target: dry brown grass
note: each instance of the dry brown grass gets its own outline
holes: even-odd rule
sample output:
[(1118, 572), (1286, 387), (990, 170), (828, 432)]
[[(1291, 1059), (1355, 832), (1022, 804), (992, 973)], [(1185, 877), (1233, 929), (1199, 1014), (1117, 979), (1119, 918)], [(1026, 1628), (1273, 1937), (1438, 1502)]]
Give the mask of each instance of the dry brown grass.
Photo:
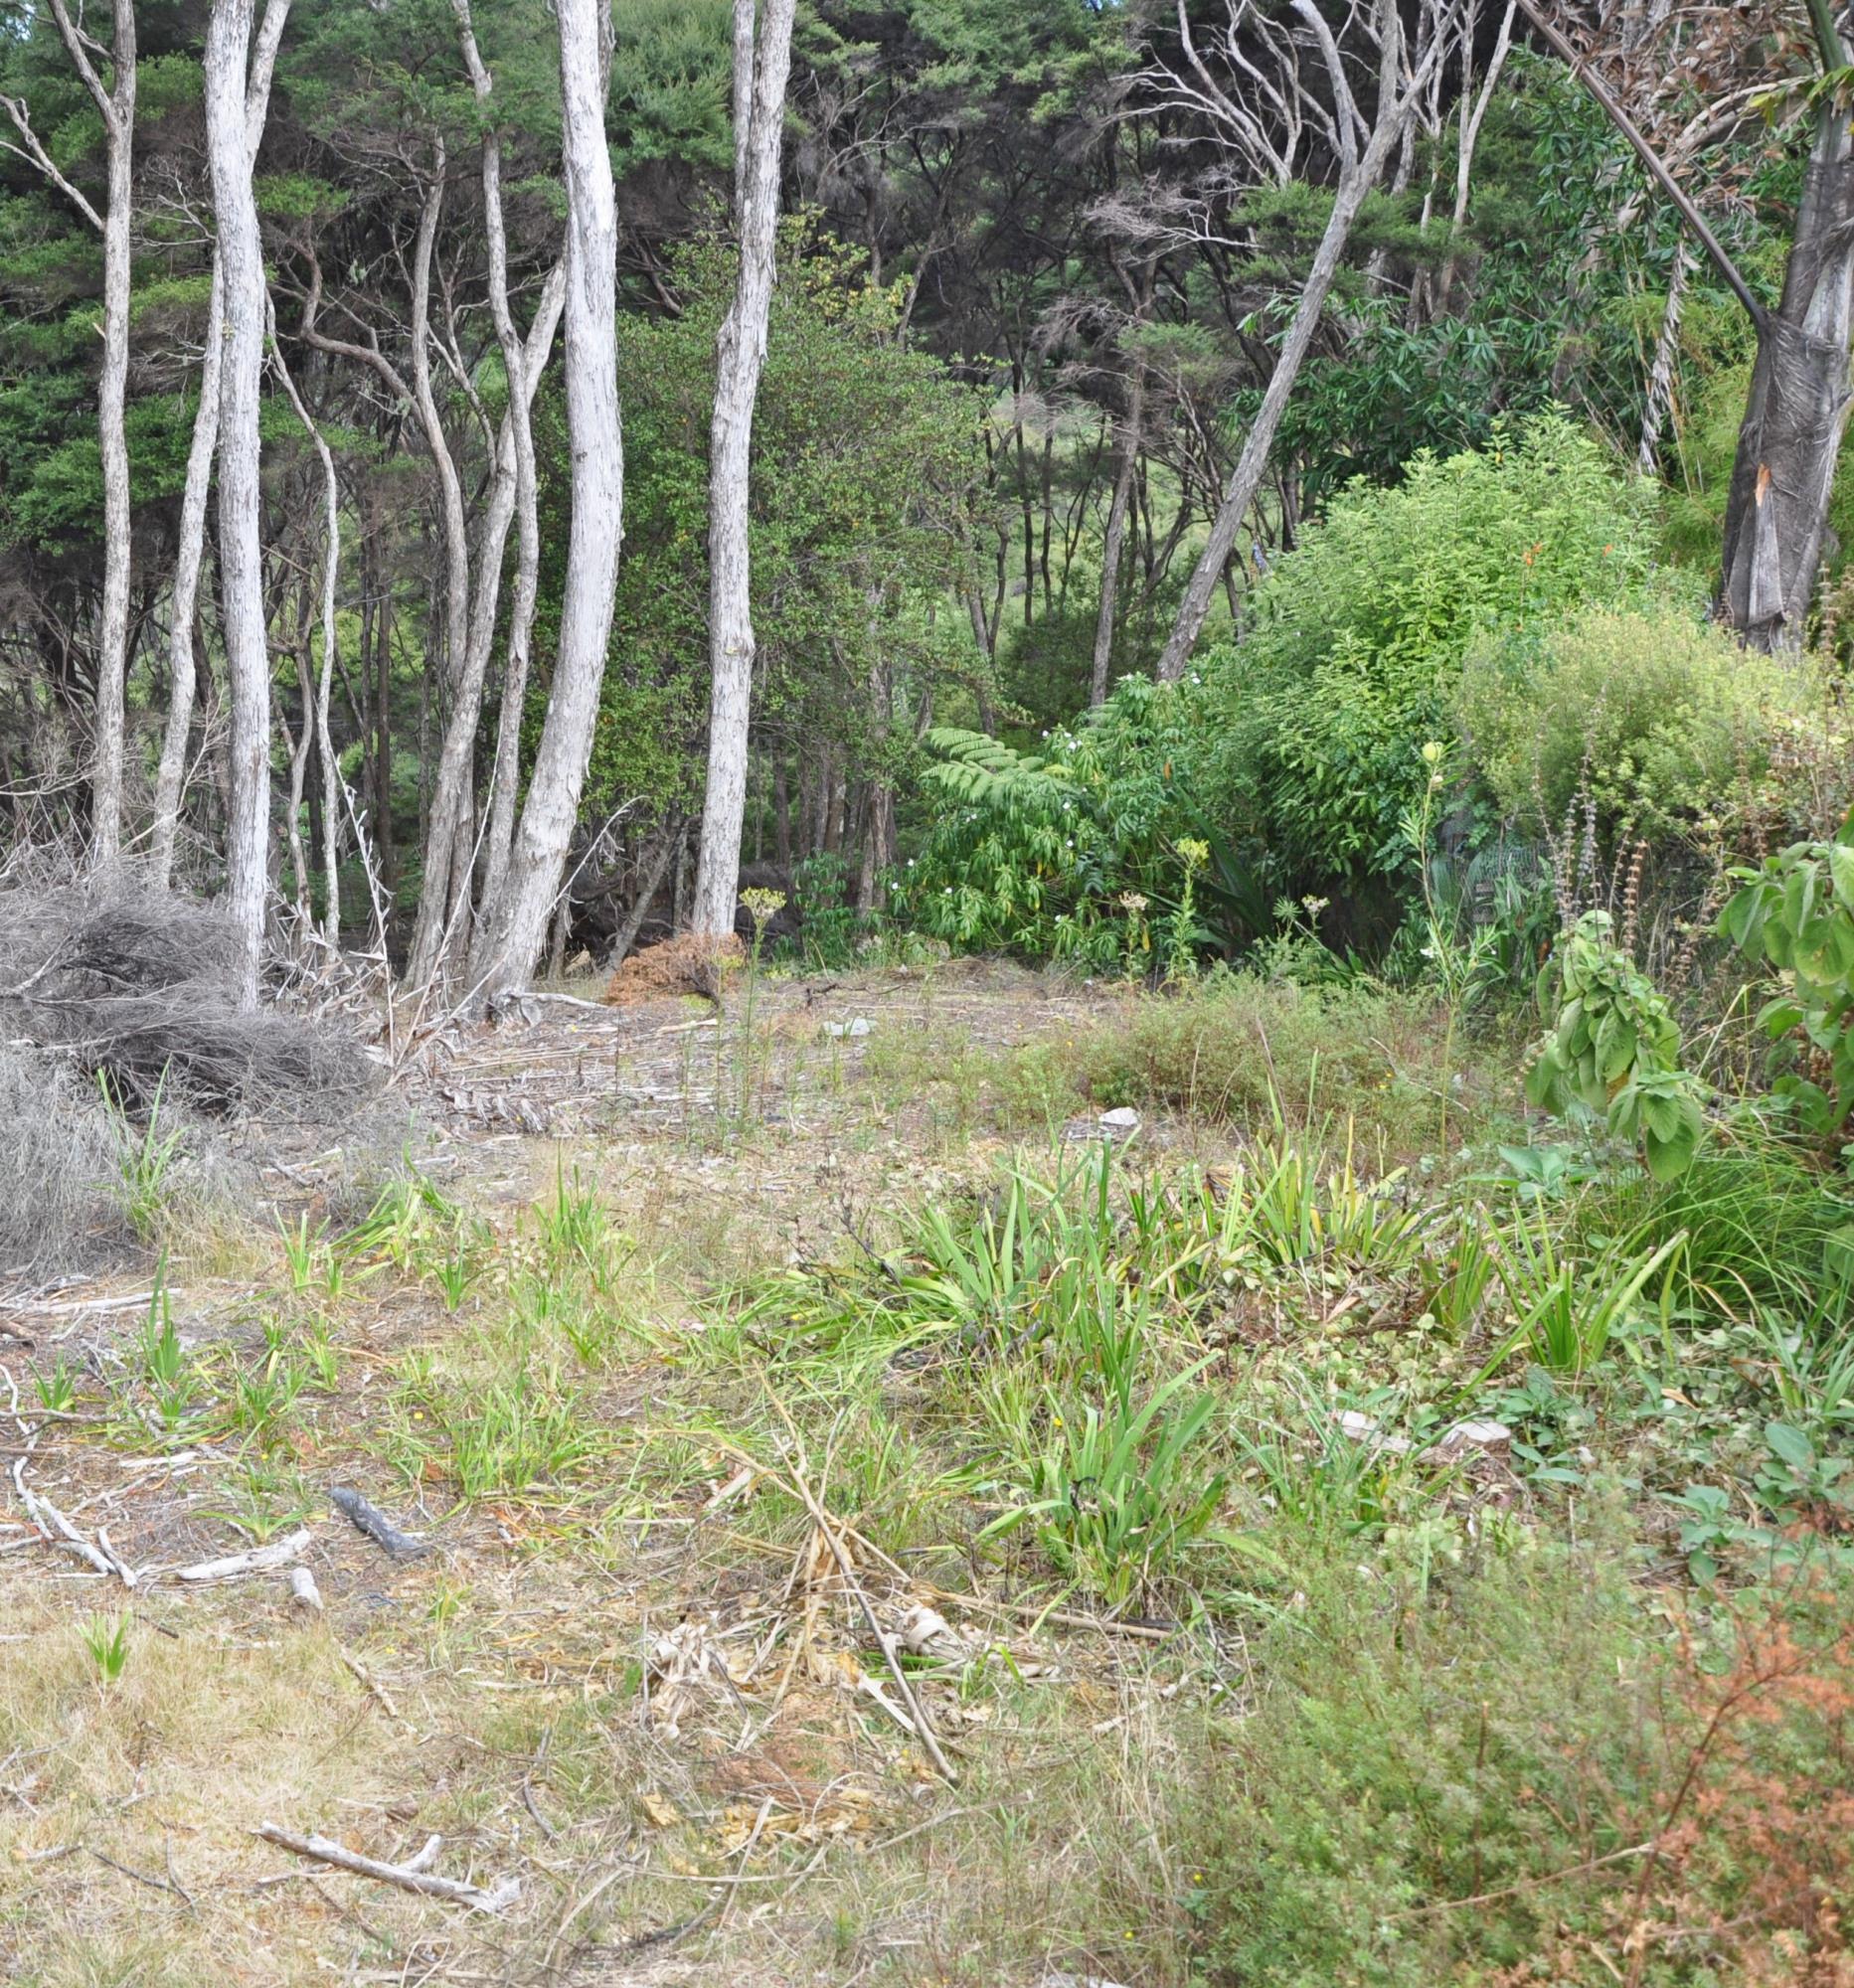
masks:
[[(20, 1408), (0, 1428), (42, 1492), (151, 1574), (134, 1595), (21, 1533), (0, 1534), (0, 1975), (26, 1984), (387, 1981), (562, 1983), (1024, 1981), (1087, 1949), (1088, 1897), (1107, 1842), (1071, 1825), (1080, 1812), (1141, 1814), (1148, 1688), (1163, 1681), (1144, 1645), (1037, 1633), (1016, 1616), (971, 1618), (974, 1637), (1006, 1636), (1026, 1677), (990, 1665), (982, 1691), (942, 1677), (927, 1692), (962, 1774), (950, 1790), (856, 1681), (881, 1667), (856, 1603), (785, 1496), (761, 1485), (710, 1511), (736, 1466), (726, 1430), (764, 1411), (702, 1359), (701, 1294), (749, 1270), (848, 1248), (847, 1227), (982, 1169), (998, 1140), (956, 1145), (896, 1078), (866, 1066), (867, 1041), (827, 1037), (823, 1020), (866, 1011), (937, 1068), (981, 1038), (984, 1059), (1052, 1026), (1044, 996), (867, 978), (828, 993), (770, 981), (755, 1044), (669, 1003), (484, 1035), (479, 1070), (447, 1069), (424, 1100), (448, 1133), (426, 1158), (450, 1194), (491, 1221), (473, 1282), (454, 1311), (437, 1292), (449, 1234), (436, 1216), (404, 1254), (340, 1264), (325, 1242), (302, 1289), (274, 1240), (176, 1253), (174, 1320), (200, 1376), (193, 1424), (165, 1437), (151, 1422), (139, 1308), (13, 1315), (32, 1348), (0, 1347)], [(495, 1389), (556, 1364), (577, 1390), (593, 1448), (556, 1478), (463, 1502), (416, 1377), (486, 1418)], [(580, 1316), (606, 1336), (591, 1366), (519, 1293), (547, 1262), (546, 1216), (576, 1178), (637, 1244)], [(252, 1834), (263, 1820), (398, 1859), (437, 1832), (446, 1876), (522, 1880), (521, 1904), (496, 1920), (300, 1863)], [(274, 1576), (195, 1591), (157, 1570), (234, 1550), (254, 1483), (273, 1522), (300, 1501), (327, 1615), (304, 1620)], [(467, 1099), (551, 1066), (587, 1136), (563, 1144), (484, 1131)], [(735, 1684), (697, 1683), (670, 1732), (643, 1683), (657, 1639), (686, 1619), (725, 1635)], [(311, 1340), (329, 1348), (339, 1372), (262, 1425), (234, 1415), (239, 1384)], [(326, 1487), (354, 1483), (434, 1549), (393, 1562), (328, 1510)], [(105, 1685), (83, 1641), (87, 1622), (129, 1614), (127, 1668)], [(1116, 1766), (1077, 1754), (1074, 1722), (1133, 1716)], [(46, 1415), (31, 1385), (63, 1363), (76, 1376), (73, 1419)], [(909, 1590), (859, 1550), (860, 1575), (891, 1622)], [(821, 1471), (823, 1494), (839, 1509), (857, 1494)], [(761, 1085), (740, 1106), (739, 1058)], [(178, 1469), (139, 1467), (179, 1447)]]

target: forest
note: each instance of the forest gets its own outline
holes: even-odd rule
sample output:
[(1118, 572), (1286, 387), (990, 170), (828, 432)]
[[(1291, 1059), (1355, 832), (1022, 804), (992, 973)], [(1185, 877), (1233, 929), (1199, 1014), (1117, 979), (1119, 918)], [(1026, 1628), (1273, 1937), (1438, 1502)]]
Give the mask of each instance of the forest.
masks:
[(0, 0), (0, 1965), (21, 1984), (474, 1982), (1089, 1988), (1849, 1988), (1854, 1969), (1854, 9), (1833, 0)]

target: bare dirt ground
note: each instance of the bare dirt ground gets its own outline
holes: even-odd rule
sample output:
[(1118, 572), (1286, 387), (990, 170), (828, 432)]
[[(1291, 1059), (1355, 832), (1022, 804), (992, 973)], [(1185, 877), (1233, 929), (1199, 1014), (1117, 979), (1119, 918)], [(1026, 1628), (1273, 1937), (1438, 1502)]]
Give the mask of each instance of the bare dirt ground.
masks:
[[(984, 1584), (957, 1542), (905, 1523), (908, 1464), (837, 1427), (804, 1440), (759, 1376), (729, 1295), (745, 1278), (867, 1243), (893, 1212), (959, 1191), (1018, 1139), (1047, 1148), (1084, 1106), (1063, 1072), (1064, 1044), (1115, 997), (981, 967), (737, 986), (725, 1013), (685, 1000), (608, 1011), (560, 997), (427, 1051), (404, 1077), (414, 1186), (359, 1193), (354, 1154), (298, 1156), (267, 1174), (258, 1206), (169, 1238), (165, 1266), (0, 1295), (0, 1967), (16, 1983), (377, 1982), (825, 1983), (1175, 1979), (1141, 1943), (1136, 1896), (1110, 1929), (1096, 1914), (1104, 1875), (1147, 1835), (1169, 1694), (1204, 1663), (1150, 1624), (1096, 1624)], [(431, 1848), (428, 1874), (490, 1895), (462, 1904), (335, 1870), (255, 1833), (267, 1824), (402, 1866)], [(192, 1581), (180, 1571), (292, 1539), (286, 1562), (313, 1574), (320, 1611), (292, 1599), (286, 1568)], [(391, 1554), (330, 1506), (334, 1487), (355, 1489), (418, 1542)]]

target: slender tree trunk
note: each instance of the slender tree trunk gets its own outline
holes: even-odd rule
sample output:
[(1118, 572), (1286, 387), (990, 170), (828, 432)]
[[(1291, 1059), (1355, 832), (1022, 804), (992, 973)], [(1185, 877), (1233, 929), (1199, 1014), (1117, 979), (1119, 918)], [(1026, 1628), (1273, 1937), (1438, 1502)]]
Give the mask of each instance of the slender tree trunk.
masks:
[(1457, 109), (1458, 121), (1455, 190), (1447, 255), (1440, 272), (1433, 316), (1439, 317), (1446, 311), (1458, 269), (1460, 242), (1465, 230), (1470, 196), (1472, 163), (1485, 115), (1497, 86), (1510, 47), (1516, 0), (1508, 0), (1478, 94), (1473, 93), (1471, 70), (1474, 51), (1473, 16), (1461, 40), (1461, 85)]
[(1146, 372), (1142, 362), (1135, 363), (1130, 390), (1127, 418), (1119, 439), (1119, 457), (1103, 541), (1101, 588), (1094, 646), (1090, 704), (1096, 708), (1106, 701), (1115, 623), (1118, 580), (1135, 469), (1141, 446)]
[(523, 395), (511, 398), (509, 420), (515, 455), (515, 498), (518, 532), (516, 586), (510, 614), (487, 826), (481, 903), (487, 905), (498, 896), (509, 860), (520, 774), (520, 743), (538, 591), (540, 549), (536, 471), (531, 414), (532, 404), (559, 323), (565, 292), (565, 263), (552, 271), (522, 356)]
[(113, 0), (113, 87), (103, 93), (61, 1), (54, 0), (54, 11), (104, 119), (109, 199), (103, 228), (103, 354), (98, 400), (98, 423), (103, 487), (104, 600), (97, 663), (91, 805), (91, 850), (98, 863), (112, 862), (120, 848), (132, 527), (125, 412), (129, 335), (133, 137), (136, 83), (136, 39), (133, 0)]
[[(692, 926), (699, 935), (718, 940), (734, 932), (745, 800), (755, 639), (751, 616), (750, 496), (754, 412), (764, 359), (776, 248), (780, 151), (795, 0), (766, 0), (753, 61), (750, 130), (746, 146), (736, 152), (744, 171), (736, 189), (740, 268), (735, 298), (720, 333), (710, 455), (710, 636), (712, 684), (708, 767)], [(748, 47), (740, 38), (742, 0), (736, 0), (736, 55), (738, 63)], [(737, 106), (746, 94), (738, 75), (734, 88)]]
[(177, 560), (172, 589), (169, 652), (169, 704), (155, 785), (150, 867), (156, 888), (166, 888), (171, 879), (197, 685), (195, 616), (219, 419), (224, 341), (221, 261), (215, 252), (200, 383), (200, 397), (191, 439), (182, 502)]
[[(525, 694), (526, 656), (538, 580), (539, 545), (530, 406), (564, 300), (564, 268), (550, 275), (534, 324), (532, 355), (515, 324), (509, 300), (507, 248), (501, 181), (501, 147), (493, 100), (493, 83), (475, 40), (469, 0), (451, 0), (463, 57), (484, 125), (481, 166), (490, 304), (508, 380), (508, 405), (498, 437), (490, 495), (476, 553), (475, 588), (440, 753), (422, 898), (407, 977), (418, 983), (439, 968), (445, 950), (463, 936), (472, 870), (470, 843), (475, 819), (470, 777), (490, 654), (498, 618), (504, 555), (510, 524), (520, 515), (519, 573), (510, 635), (510, 668), (505, 674)], [(513, 780), (503, 782), (499, 751), (494, 771), (484, 870), (485, 899), (494, 894), (506, 866), (514, 796)], [(512, 725), (498, 725), (498, 746), (519, 744), (519, 700)], [(506, 814), (496, 822), (497, 795), (506, 798)]]
[[(303, 752), (307, 750), (312, 726), (321, 779), (321, 819), (325, 899), (323, 931), (330, 944), (339, 946), (339, 847), (340, 797), (339, 770), (330, 729), (330, 694), (337, 653), (340, 535), (339, 481), (332, 451), (303, 400), (275, 342), (274, 314), (269, 319), (273, 366), (298, 418), (311, 440), (322, 471), (324, 507), (324, 550), (320, 605), (322, 657), (312, 699), (307, 671), (308, 644), (306, 630), (302, 642), (305, 700)], [(300, 793), (301, 773), (293, 771), (293, 791)]]
[(1414, 107), (1416, 90), (1407, 86), (1395, 103), (1385, 102), (1366, 148), (1340, 182), (1328, 220), (1264, 396), (1218, 509), (1207, 544), (1188, 582), (1158, 667), (1160, 681), (1178, 681), (1200, 634), (1243, 520), (1264, 483), (1275, 434), (1310, 347), (1357, 216)]
[(1819, 571), (1835, 469), (1850, 409), (1849, 360), (1854, 321), (1854, 159), (1848, 111), (1831, 99), (1820, 109), (1778, 307), (1760, 322), (1756, 362), (1728, 499), (1724, 545), (1722, 597), (1725, 618), (1751, 645), (1769, 650), (1801, 646)]
[(639, 865), (632, 898), (605, 964), (607, 972), (615, 969), (629, 954), (674, 859), (685, 841), (686, 827), (684, 817), (677, 812), (664, 826), (647, 861)]
[(69, 12), (66, 0), (48, 0), (70, 59), (102, 123), (107, 191), (102, 214), (58, 166), (33, 129), (27, 107), (21, 98), (0, 98), (23, 143), (15, 149), (65, 195), (102, 238), (102, 350), (98, 389), (98, 437), (103, 501), (104, 582), (94, 661), (93, 732), (90, 754), (90, 855), (98, 866), (112, 863), (120, 851), (125, 684), (128, 662), (132, 542), (125, 410), (129, 339), (134, 121), (136, 96), (136, 28), (133, 0), (112, 0), (111, 82), (106, 87), (91, 56), (102, 49)]
[[(220, 415), (225, 328), (221, 258), (215, 248), (199, 396), (186, 470), (171, 607), (169, 705), (156, 778), (150, 866), (154, 883), (161, 889), (170, 883), (197, 685), (196, 607)], [(251, 59), (246, 97), (247, 143), (253, 165), (261, 142), (275, 63), (292, 0), (267, 0)]]
[(609, 0), (559, 0), (564, 158), (568, 205), (565, 307), (567, 414), (572, 461), (572, 515), (559, 643), (550, 703), (528, 795), (499, 897), (487, 910), (470, 973), (482, 995), (499, 993), (525, 978), (539, 955), (577, 814), (591, 746), (610, 630), (621, 532), (623, 469), (616, 364), (615, 283), (617, 241), (615, 198), (603, 113), (611, 42)]
[(230, 801), (227, 842), (229, 908), (242, 942), (235, 994), (242, 1008), (255, 1008), (268, 884), (269, 741), (269, 674), (260, 534), (260, 414), (266, 290), (246, 106), (253, 0), (214, 0), (206, 40), (204, 71), (206, 126), (222, 269), (225, 324), (220, 448), (218, 556), (222, 621), (231, 689)]

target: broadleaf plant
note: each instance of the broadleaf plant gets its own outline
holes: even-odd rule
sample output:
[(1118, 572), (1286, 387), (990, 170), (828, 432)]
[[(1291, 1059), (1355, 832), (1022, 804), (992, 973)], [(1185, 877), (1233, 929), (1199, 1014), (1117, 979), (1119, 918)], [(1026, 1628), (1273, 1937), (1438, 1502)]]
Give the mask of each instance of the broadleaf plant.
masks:
[(1532, 1103), (1562, 1116), (1575, 1101), (1601, 1116), (1613, 1136), (1637, 1143), (1654, 1179), (1664, 1182), (1678, 1178), (1691, 1164), (1704, 1131), (1705, 1083), (1680, 1064), (1680, 1033), (1666, 1002), (1646, 975), (1611, 941), (1611, 921), (1604, 911), (1590, 911), (1563, 937), (1539, 978), (1540, 1005), (1553, 1020), (1527, 1075), (1527, 1095)]

